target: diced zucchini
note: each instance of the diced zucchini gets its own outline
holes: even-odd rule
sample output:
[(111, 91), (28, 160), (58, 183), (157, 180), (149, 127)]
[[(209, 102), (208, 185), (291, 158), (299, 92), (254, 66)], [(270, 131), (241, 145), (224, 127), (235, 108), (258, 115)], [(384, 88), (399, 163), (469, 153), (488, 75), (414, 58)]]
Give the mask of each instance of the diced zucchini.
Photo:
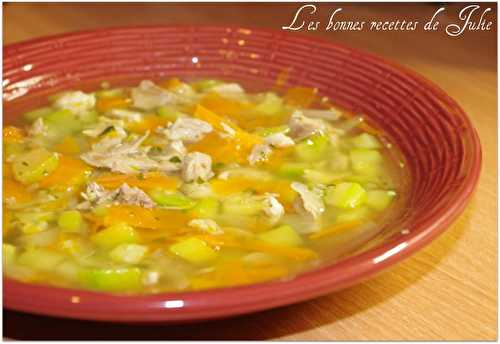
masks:
[(274, 229), (261, 233), (257, 235), (257, 238), (270, 244), (281, 246), (298, 246), (302, 244), (302, 239), (292, 227), (288, 225), (283, 225)]
[(98, 269), (85, 269), (79, 272), (78, 279), (83, 286), (94, 289), (108, 291), (123, 291), (136, 290), (141, 287), (141, 278), (142, 274), (140, 269), (135, 267), (129, 268), (120, 268)]
[(334, 171), (343, 172), (348, 170), (350, 162), (349, 157), (348, 155), (338, 152), (332, 153), (332, 157), (329, 162), (329, 167)]
[(303, 176), (305, 180), (313, 184), (330, 184), (337, 180), (339, 180), (339, 175), (322, 171), (311, 169), (306, 169)]
[(43, 248), (29, 248), (20, 255), (17, 261), (19, 264), (27, 266), (36, 270), (47, 271), (53, 271), (54, 268), (66, 258), (59, 253), (52, 250), (47, 249)]
[(40, 221), (36, 222), (33, 222), (25, 224), (21, 229), (23, 233), (28, 234), (33, 234), (41, 232), (47, 230), (48, 226), (48, 223), (44, 221)]
[(350, 151), (350, 157), (351, 165), (353, 169), (356, 173), (365, 174), (371, 175), (378, 174), (380, 168), (379, 166), (382, 161), (382, 156), (379, 151), (375, 150), (367, 149), (354, 149)]
[(34, 122), (36, 119), (44, 117), (50, 113), (54, 112), (54, 109), (50, 107), (41, 107), (43, 108), (38, 108), (34, 110), (24, 113), (24, 118), (29, 122)]
[(366, 203), (367, 206), (378, 211), (381, 211), (388, 207), (396, 195), (395, 191), (375, 190), (371, 190), (367, 192)]
[(21, 245), (28, 247), (44, 247), (49, 246), (53, 244), (57, 241), (58, 235), (58, 230), (54, 228), (53, 229), (49, 229), (41, 231), (37, 233), (23, 235), (19, 236), (18, 240)]
[(280, 125), (282, 126), (271, 127), (261, 128), (255, 131), (254, 134), (264, 137), (274, 134), (281, 133), (285, 134), (289, 132), (290, 130), (288, 126), (289, 125)]
[(92, 123), (96, 122), (99, 116), (98, 112), (94, 110), (90, 110), (82, 113), (78, 115), (79, 120), (85, 124)]
[(178, 117), (182, 115), (182, 113), (178, 110), (170, 106), (161, 106), (156, 109), (156, 111), (157, 115), (161, 117), (166, 118), (172, 121), (175, 121)]
[(329, 145), (329, 139), (327, 135), (314, 135), (309, 137), (295, 145), (295, 153), (298, 159), (302, 161), (309, 162), (314, 162), (320, 160), (325, 157), (326, 152), (327, 153)]
[(109, 89), (101, 90), (96, 92), (96, 96), (99, 98), (104, 98), (119, 97), (124, 95), (124, 93), (123, 89), (119, 88), (115, 88), (113, 89)]
[(74, 232), (79, 230), (82, 225), (82, 221), (83, 222), (81, 213), (77, 210), (69, 210), (61, 213), (58, 219), (58, 225), (64, 233), (65, 232)]
[(15, 179), (24, 184), (30, 184), (40, 180), (54, 171), (58, 167), (59, 158), (57, 154), (50, 152), (43, 148), (37, 148), (16, 156), (12, 163), (12, 167)]
[(14, 262), (16, 255), (17, 248), (13, 245), (7, 243), (3, 243), (2, 248), (2, 255), (3, 265), (5, 266), (10, 265)]
[(205, 92), (216, 86), (223, 84), (223, 82), (218, 80), (212, 79), (204, 79), (206, 80), (202, 80), (191, 83), (191, 86), (200, 92)]
[(279, 168), (277, 172), (278, 175), (282, 177), (287, 178), (293, 179), (302, 177), (305, 171), (309, 166), (309, 165), (302, 163), (283, 163)]
[(46, 212), (38, 211), (29, 211), (25, 212), (19, 212), (15, 214), (16, 218), (23, 223), (27, 224), (29, 223), (43, 221), (48, 222), (54, 220), (56, 217), (54, 212), (50, 212), (44, 211)]
[(57, 246), (57, 248), (75, 257), (80, 257), (87, 256), (93, 253), (95, 249), (92, 244), (88, 239), (75, 234), (67, 234), (65, 233), (60, 235)]
[(351, 139), (354, 146), (358, 148), (373, 149), (377, 149), (382, 147), (382, 146), (378, 139), (374, 136), (367, 133), (363, 133)]
[(258, 113), (261, 113), (267, 115), (273, 115), (280, 111), (282, 107), (283, 103), (283, 102), (282, 98), (281, 98), (274, 93), (270, 92), (269, 92), (264, 95), (264, 96), (263, 100), (258, 104), (254, 107), (254, 111)]
[(148, 249), (146, 246), (135, 244), (121, 244), (113, 249), (109, 254), (112, 260), (119, 263), (136, 264), (142, 260), (146, 253)]
[(55, 140), (71, 135), (78, 132), (82, 130), (84, 126), (84, 122), (80, 119), (68, 109), (61, 109), (48, 114), (44, 118), (44, 123), (47, 127), (48, 133), (48, 137)]
[(220, 205), (219, 201), (215, 198), (204, 198), (199, 200), (197, 204), (190, 210), (190, 214), (197, 218), (206, 218), (213, 219), (218, 215), (219, 211)]
[(370, 212), (368, 208), (364, 206), (363, 206), (352, 209), (344, 210), (338, 213), (336, 218), (336, 222), (338, 223), (347, 222), (359, 221), (363, 220), (368, 217)]
[(203, 240), (193, 237), (186, 239), (172, 245), (169, 247), (170, 252), (192, 263), (198, 264), (207, 262), (212, 260), (217, 257), (217, 252), (207, 245)]
[(358, 183), (354, 183), (344, 182), (328, 188), (325, 196), (325, 200), (326, 204), (336, 207), (346, 209), (358, 207), (364, 203), (366, 199), (366, 192), (364, 188)]
[(56, 266), (55, 271), (58, 275), (66, 279), (73, 281), (77, 280), (79, 273), (81, 272), (83, 268), (74, 262), (70, 260), (66, 260)]
[(91, 236), (91, 240), (96, 244), (101, 247), (109, 249), (114, 247), (120, 244), (127, 243), (134, 243), (138, 240), (138, 236), (133, 227), (130, 226), (124, 223), (119, 223), (106, 228)]
[(173, 193), (169, 191), (165, 191), (160, 189), (154, 189), (148, 194), (157, 204), (161, 206), (166, 207), (173, 209), (191, 209), (196, 205), (196, 201), (191, 199), (186, 196), (179, 193)]
[(231, 195), (224, 200), (222, 204), (222, 209), (223, 213), (230, 215), (239, 216), (249, 216), (256, 215), (262, 211), (264, 206), (263, 202), (259, 199), (257, 199), (248, 194), (244, 193), (242, 194), (237, 194)]

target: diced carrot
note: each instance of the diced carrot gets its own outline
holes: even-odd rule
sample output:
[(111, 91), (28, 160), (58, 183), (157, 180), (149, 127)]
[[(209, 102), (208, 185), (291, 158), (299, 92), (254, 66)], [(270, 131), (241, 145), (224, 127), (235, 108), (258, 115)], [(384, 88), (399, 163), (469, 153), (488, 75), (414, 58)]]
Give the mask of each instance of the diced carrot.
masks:
[(291, 105), (306, 108), (312, 105), (316, 99), (318, 90), (316, 88), (296, 87), (289, 88), (284, 98), (287, 103)]
[(216, 93), (210, 93), (203, 97), (200, 103), (202, 106), (214, 112), (223, 116), (227, 116), (238, 120), (242, 120), (241, 113), (242, 111), (246, 110), (250, 107), (250, 103), (243, 102), (236, 100), (223, 97)]
[(243, 130), (233, 123), (219, 116), (205, 107), (198, 105), (195, 110), (194, 116), (199, 119), (203, 120), (211, 124), (216, 130), (224, 132), (225, 130), (224, 126), (228, 126), (235, 131), (235, 139), (239, 141), (239, 143), (247, 147), (252, 146), (263, 142), (262, 138), (256, 135), (251, 134)]
[(150, 190), (154, 188), (160, 188), (166, 190), (175, 190), (179, 184), (178, 178), (164, 175), (159, 172), (149, 172), (142, 175), (127, 175), (123, 174), (105, 173), (94, 180), (100, 185), (107, 189), (112, 189), (120, 187), (121, 185), (125, 183), (132, 187), (137, 187), (146, 190)]
[(232, 177), (226, 180), (218, 179), (212, 179), (210, 183), (215, 193), (225, 196), (235, 193), (251, 190), (255, 191), (257, 194), (272, 193), (278, 194), (278, 198), (281, 203), (292, 203), (296, 194), (290, 187), (290, 182), (285, 180), (268, 180), (270, 181), (258, 180), (241, 177)]
[(170, 79), (160, 82), (158, 85), (163, 88), (170, 90), (172, 90), (182, 85), (184, 83), (177, 78), (170, 78)]
[(92, 171), (92, 167), (91, 167), (79, 159), (70, 157), (65, 155), (60, 155), (59, 162), (57, 168), (49, 175), (39, 182), (40, 187), (44, 188), (55, 187), (64, 188), (78, 186), (84, 183)]
[(317, 239), (321, 238), (325, 236), (341, 233), (342, 231), (351, 229), (361, 224), (361, 221), (357, 220), (353, 221), (347, 222), (345, 222), (333, 225), (319, 232), (311, 234), (309, 237), (311, 239)]
[(21, 142), (24, 138), (25, 135), (23, 130), (22, 129), (15, 126), (7, 126), (3, 128), (3, 139), (4, 143), (8, 143)]
[(157, 128), (166, 125), (170, 120), (167, 118), (154, 115), (150, 115), (148, 116), (144, 116), (142, 120), (138, 122), (129, 122), (126, 127), (131, 132), (139, 134), (143, 134), (148, 131), (153, 131)]
[(181, 211), (156, 208), (151, 209), (130, 205), (116, 205), (108, 208), (102, 220), (104, 226), (108, 226), (119, 223), (125, 223), (134, 227), (158, 230), (168, 230), (176, 233), (186, 227), (190, 219), (188, 215)]
[(81, 150), (80, 146), (75, 138), (71, 136), (66, 136), (63, 140), (54, 147), (56, 152), (63, 153), (61, 154), (74, 155), (79, 154)]
[(213, 163), (222, 163), (226, 164), (234, 162), (242, 164), (246, 162), (248, 151), (243, 149), (237, 142), (237, 141), (221, 137), (218, 133), (212, 132), (204, 137), (202, 140), (188, 146), (188, 150), (192, 152), (196, 151), (210, 155)]
[(131, 99), (119, 96), (117, 96), (113, 97), (99, 98), (96, 103), (96, 109), (100, 112), (105, 112), (115, 108), (127, 108), (131, 102)]
[(13, 198), (17, 203), (21, 204), (30, 202), (32, 199), (32, 194), (27, 190), (26, 186), (14, 180), (10, 179), (3, 179), (3, 198), (4, 202), (8, 199)]
[(291, 70), (292, 72), (292, 67), (287, 67), (280, 71), (278, 75), (277, 76), (273, 89), (277, 91), (281, 90), (286, 83), (289, 77)]

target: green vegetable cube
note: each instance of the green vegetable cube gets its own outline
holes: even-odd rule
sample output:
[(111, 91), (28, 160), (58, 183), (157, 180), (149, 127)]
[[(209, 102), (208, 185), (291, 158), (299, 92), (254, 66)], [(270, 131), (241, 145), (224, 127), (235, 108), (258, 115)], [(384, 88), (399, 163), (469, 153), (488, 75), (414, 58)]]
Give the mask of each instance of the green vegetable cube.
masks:
[(119, 223), (111, 226), (93, 235), (91, 239), (94, 243), (101, 247), (108, 249), (112, 248), (120, 244), (127, 243), (134, 243), (138, 240), (138, 236), (133, 227), (123, 223)]
[(204, 198), (199, 200), (197, 204), (190, 210), (190, 214), (194, 217), (199, 218), (206, 218), (213, 219), (218, 215), (220, 206), (219, 201), (215, 198)]
[(78, 273), (79, 282), (86, 287), (99, 290), (110, 291), (120, 291), (137, 290), (142, 286), (141, 279), (142, 274), (140, 268), (110, 268), (108, 269), (85, 269)]
[(48, 249), (42, 248), (29, 248), (18, 257), (18, 263), (32, 268), (36, 270), (48, 271), (52, 271), (55, 267), (65, 259), (65, 257), (59, 253)]
[(367, 149), (363, 149), (354, 149), (350, 151), (350, 157), (351, 165), (353, 169), (356, 173), (365, 174), (377, 174), (380, 168), (380, 164), (382, 161), (382, 156), (379, 151), (375, 150)]
[(67, 232), (74, 232), (79, 230), (82, 225), (82, 217), (81, 213), (77, 210), (69, 210), (61, 213), (58, 219), (58, 225), (61, 229), (62, 231)]
[(12, 163), (12, 168), (15, 179), (24, 184), (30, 184), (38, 181), (50, 174), (57, 168), (59, 161), (58, 154), (50, 152), (43, 148), (37, 148), (16, 156)]
[(156, 111), (157, 115), (161, 117), (166, 118), (172, 121), (175, 121), (182, 113), (178, 110), (170, 106), (161, 106), (156, 109)]
[(288, 225), (283, 225), (277, 228), (258, 234), (259, 239), (266, 242), (270, 244), (281, 246), (298, 246), (302, 244), (302, 239), (292, 227)]
[(279, 176), (292, 179), (299, 178), (303, 175), (305, 171), (309, 166), (309, 165), (302, 163), (283, 163), (279, 168), (277, 172)]
[(283, 103), (283, 100), (278, 96), (275, 93), (269, 92), (264, 95), (264, 99), (258, 104), (254, 107), (254, 111), (267, 115), (273, 115), (280, 111), (282, 107)]
[(310, 137), (302, 141), (295, 145), (295, 153), (298, 159), (302, 161), (309, 162), (314, 162), (322, 159), (328, 151), (329, 145), (329, 138), (325, 135), (321, 135), (317, 134)]
[(374, 136), (367, 133), (362, 133), (352, 139), (352, 143), (358, 148), (373, 149), (377, 149), (382, 147), (382, 146), (378, 139)]
[(204, 79), (206, 80), (202, 80), (192, 83), (192, 86), (200, 92), (205, 92), (216, 86), (223, 84), (223, 82), (218, 80), (212, 79)]
[(82, 267), (72, 261), (68, 260), (64, 261), (55, 268), (55, 272), (62, 277), (73, 281), (77, 280), (78, 276), (82, 269)]
[(371, 190), (367, 192), (366, 205), (373, 209), (378, 210), (376, 211), (381, 211), (388, 207), (396, 195), (395, 191), (375, 190)]
[(43, 108), (38, 108), (34, 110), (24, 113), (24, 118), (29, 122), (33, 122), (37, 119), (41, 117), (43, 118), (44, 117), (48, 114), (54, 112), (54, 109), (50, 107), (41, 107)]
[(214, 259), (217, 257), (217, 252), (207, 245), (203, 240), (193, 237), (186, 239), (172, 245), (169, 247), (170, 252), (192, 263), (197, 264), (205, 263)]
[(346, 210), (339, 212), (336, 218), (336, 223), (350, 222), (357, 221), (361, 221), (369, 216), (370, 212), (368, 208), (364, 206), (362, 206), (357, 208)]
[(364, 203), (366, 199), (366, 192), (364, 188), (358, 183), (353, 183), (345, 182), (336, 185), (332, 187), (328, 188), (327, 192), (325, 196), (325, 202), (329, 205), (336, 207), (345, 209), (354, 208)]
[(145, 255), (148, 249), (146, 246), (134, 244), (121, 244), (113, 249), (109, 254), (112, 259), (116, 262), (120, 263), (135, 264), (139, 263)]
[(10, 244), (4, 243), (3, 243), (2, 247), (2, 251), (3, 265), (5, 266), (9, 265), (13, 263), (15, 259), (17, 249), (16, 246)]
[(150, 196), (158, 205), (174, 209), (191, 209), (196, 205), (196, 201), (189, 198), (179, 193), (175, 193), (167, 192), (163, 190), (159, 189), (153, 189), (149, 194)]

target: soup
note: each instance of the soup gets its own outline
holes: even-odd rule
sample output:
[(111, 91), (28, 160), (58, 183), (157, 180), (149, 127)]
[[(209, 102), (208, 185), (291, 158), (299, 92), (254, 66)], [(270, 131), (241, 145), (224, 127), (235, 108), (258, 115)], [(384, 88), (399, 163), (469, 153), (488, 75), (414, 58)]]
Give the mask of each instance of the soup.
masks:
[(5, 276), (26, 282), (120, 293), (150, 293), (207, 289), (242, 285), (292, 277), (352, 251), (382, 228), (401, 192), (396, 165), (389, 155), (391, 145), (360, 117), (334, 107), (318, 95), (315, 89), (296, 87), (280, 92), (247, 92), (237, 83), (214, 80), (183, 81), (174, 78), (156, 83), (145, 79), (134, 87), (111, 88), (106, 83), (96, 92), (67, 91), (50, 96), (46, 106), (24, 113), (22, 122), (3, 126), (4, 159), (3, 164), (3, 262)]

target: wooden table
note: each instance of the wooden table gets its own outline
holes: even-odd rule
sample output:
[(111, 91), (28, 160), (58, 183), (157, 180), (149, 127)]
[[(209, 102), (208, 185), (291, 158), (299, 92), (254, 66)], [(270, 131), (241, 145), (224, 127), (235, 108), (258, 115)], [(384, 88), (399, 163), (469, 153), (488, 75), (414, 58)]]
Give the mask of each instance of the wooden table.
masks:
[[(4, 313), (4, 333), (8, 338), (45, 339), (277, 339), (300, 340), (436, 340), (443, 339), (464, 340), (495, 339), (497, 335), (497, 123), (496, 16), (490, 13), (486, 16), (494, 19), (494, 29), (488, 32), (467, 32), (456, 38), (448, 37), (442, 29), (436, 32), (366, 32), (311, 32), (349, 45), (373, 52), (412, 68), (435, 82), (459, 102), (474, 122), (482, 140), (484, 164), (478, 189), (472, 201), (460, 219), (443, 235), (430, 245), (409, 259), (365, 283), (308, 302), (228, 320), (180, 326), (142, 327), (52, 319), (9, 312)], [(69, 31), (107, 26), (135, 24), (188, 23), (236, 24), (244, 26), (263, 26), (277, 29), (288, 24), (299, 5), (293, 4), (73, 4), (19, 4), (4, 5), (4, 44), (35, 37)], [(343, 20), (416, 19), (423, 23), (432, 16), (437, 7), (424, 4), (356, 4), (334, 5), (318, 4), (318, 18), (325, 21), (333, 8), (342, 7)], [(442, 23), (453, 23), (463, 5), (453, 3), (439, 18)], [(483, 8), (490, 6), (496, 14), (496, 4), (482, 4)]]

